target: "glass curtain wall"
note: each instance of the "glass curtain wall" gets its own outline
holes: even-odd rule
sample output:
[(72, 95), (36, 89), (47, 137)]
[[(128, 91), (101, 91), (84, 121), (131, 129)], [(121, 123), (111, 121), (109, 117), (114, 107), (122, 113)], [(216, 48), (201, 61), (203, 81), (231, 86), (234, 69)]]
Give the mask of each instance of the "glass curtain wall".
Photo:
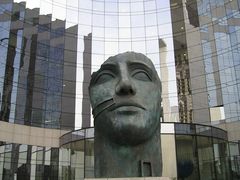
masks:
[(238, 0), (219, 0), (215, 1), (205, 0), (170, 0), (171, 6), (171, 11), (174, 45), (179, 103), (180, 122), (190, 122), (216, 125), (220, 127), (225, 128), (228, 132), (230, 140), (235, 141), (239, 140), (238, 130), (240, 125), (239, 122), (239, 97), (239, 83), (239, 33), (239, 22), (240, 13), (239, 9), (240, 5)]
[(200, 26), (201, 40), (203, 51), (203, 56), (205, 67), (207, 88), (209, 96), (208, 97), (210, 110), (212, 111), (211, 121), (214, 123), (225, 118), (227, 122), (238, 121), (239, 119), (239, 87), (239, 24), (237, 23), (240, 14), (239, 9), (239, 1), (228, 1), (220, 0), (218, 1), (198, 1), (198, 11)]
[(216, 1), (206, 0), (170, 0), (171, 6), (172, 27), (174, 47), (176, 67), (176, 73), (178, 92), (179, 117), (181, 122), (189, 122), (205, 124), (212, 124), (227, 130), (231, 141), (239, 141), (238, 129), (240, 125), (239, 120), (240, 105), (239, 104), (239, 71), (239, 29), (240, 5), (238, 0), (220, 0)]
[(148, 56), (153, 62), (161, 78), (163, 85), (162, 97), (163, 113), (162, 121), (168, 122), (173, 121), (192, 122), (217, 124), (227, 122), (225, 127), (229, 132), (230, 140), (239, 140), (235, 136), (239, 126), (239, 69), (239, 52), (238, 47), (239, 43), (239, 1), (235, 0), (223, 0), (216, 1), (190, 0), (185, 1), (129, 0), (37, 0), (3, 0), (0, 4), (0, 26), (1, 30), (0, 41), (1, 60), (0, 83), (0, 116), (2, 121), (52, 128), (79, 128), (93, 126), (93, 122), (87, 90), (91, 73), (97, 70), (102, 62), (112, 55), (128, 51), (140, 52)]
[(1, 156), (0, 167), (1, 168), (0, 175), (1, 179), (8, 180), (19, 179), (17, 180), (44, 179), (49, 179), (58, 180), (58, 174), (62, 168), (59, 164), (60, 162), (63, 163), (59, 157), (59, 148), (51, 148), (25, 145), (15, 144), (6, 144), (1, 146), (1, 151), (0, 158)]
[(162, 121), (178, 121), (178, 106), (172, 31), (169, 1), (143, 0), (75, 0), (32, 0), (5, 0), (0, 2), (1, 54), (1, 80), (0, 85), (1, 105), (1, 120), (10, 122), (43, 127), (58, 128), (77, 128), (93, 126), (89, 100), (87, 91), (91, 73), (99, 68), (101, 63), (110, 56), (129, 51), (141, 52), (149, 57), (153, 62), (161, 78), (163, 85), (163, 114)]
[(226, 180), (231, 179), (237, 179), (237, 171), (233, 173), (230, 171), (229, 154), (228, 149), (228, 145), (225, 141), (215, 138), (208, 137), (202, 136), (177, 135), (176, 135), (176, 141), (177, 163), (178, 177), (181, 179), (193, 180), (218, 179)]
[(234, 179), (238, 179), (240, 176), (240, 155), (239, 150), (240, 148), (238, 143), (230, 142), (229, 145), (229, 150), (231, 157), (230, 155), (231, 167), (232, 171), (232, 175)]
[[(41, 127), (54, 128), (73, 129), (75, 120), (75, 100), (76, 78), (77, 39), (77, 35), (78, 31), (77, 24), (71, 24), (71, 26), (66, 23), (66, 17), (62, 18), (55, 15), (55, 7), (51, 11), (47, 11), (52, 3), (45, 4), (45, 2), (35, 1), (4, 0), (0, 2), (0, 26), (1, 34), (0, 40), (1, 62), (0, 66), (1, 70), (0, 81), (0, 106), (1, 110), (0, 115), (0, 120), (8, 122)], [(66, 12), (65, 6), (62, 10)]]
[[(175, 67), (172, 37), (171, 20), (169, 9), (170, 5), (168, 1), (161, 2), (153, 0), (148, 1), (138, 0), (134, 1), (124, 0), (109, 0), (101, 1), (79, 0), (77, 4), (67, 0), (67, 22), (69, 17), (73, 17), (68, 20), (73, 21), (78, 23), (78, 40), (77, 73), (76, 106), (76, 115), (75, 128), (77, 128), (93, 126), (93, 118), (88, 114), (91, 114), (89, 106), (88, 94), (86, 88), (88, 87), (91, 72), (96, 71), (107, 58), (114, 55), (128, 51), (133, 51), (140, 52), (148, 56), (153, 62), (161, 78), (163, 85), (163, 110), (164, 112), (163, 121), (178, 121), (178, 109), (176, 89)], [(73, 13), (78, 10), (78, 15)]]

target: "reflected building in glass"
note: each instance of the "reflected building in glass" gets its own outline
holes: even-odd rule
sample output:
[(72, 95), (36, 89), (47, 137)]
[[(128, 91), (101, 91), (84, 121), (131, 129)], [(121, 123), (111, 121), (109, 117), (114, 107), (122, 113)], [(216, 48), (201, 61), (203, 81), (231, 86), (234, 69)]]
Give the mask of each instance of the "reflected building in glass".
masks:
[[(54, 21), (51, 14), (47, 15), (43, 15), (39, 14), (39, 8), (30, 9), (26, 7), (26, 2), (16, 3), (9, 1), (3, 1), (1, 4), (1, 44), (1, 80), (0, 84), (1, 90), (1, 111), (0, 116), (2, 121), (33, 126), (51, 128), (63, 128), (74, 129), (74, 111), (67, 107), (75, 108), (75, 102), (76, 60), (77, 55), (76, 51), (77, 43), (76, 37), (78, 28), (77, 25), (66, 28), (66, 21), (55, 19)], [(69, 89), (73, 89), (69, 93)]]
[(221, 0), (217, 1), (193, 0), (187, 0), (185, 3), (180, 1), (171, 0), (171, 9), (174, 45), (178, 91), (180, 121), (214, 125), (222, 128), (228, 131), (229, 140), (237, 141), (240, 139), (238, 131), (239, 127), (239, 112), (240, 108), (239, 99), (240, 99), (239, 92), (239, 50), (238, 52), (239, 40), (238, 38), (239, 34), (238, 29), (239, 25), (238, 21), (239, 17), (239, 1), (227, 1)]
[(163, 175), (175, 178), (198, 179), (239, 179), (240, 173), (240, 160), (239, 155), (240, 129), (240, 56), (239, 52), (240, 32), (240, 0), (234, 0), (116, 0), (0, 0), (0, 179), (81, 179), (94, 176), (94, 142), (93, 121), (88, 94), (88, 86), (92, 72), (96, 71), (105, 60), (111, 56), (128, 51), (141, 52), (150, 58), (153, 62), (161, 79), (163, 87), (162, 96), (161, 138), (163, 157), (172, 157), (172, 162), (163, 159)]

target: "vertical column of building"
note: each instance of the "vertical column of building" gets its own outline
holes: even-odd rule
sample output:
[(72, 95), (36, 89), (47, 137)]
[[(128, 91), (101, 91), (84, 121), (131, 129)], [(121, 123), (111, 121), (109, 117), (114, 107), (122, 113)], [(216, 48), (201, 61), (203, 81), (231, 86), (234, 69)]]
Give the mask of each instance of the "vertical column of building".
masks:
[(35, 9), (29, 10), (31, 9), (26, 9), (26, 13), (25, 18), (26, 21), (24, 30), (25, 38), (27, 41), (28, 46), (27, 53), (29, 64), (27, 72), (28, 72), (26, 88), (26, 100), (24, 118), (25, 124), (30, 125), (32, 121), (32, 113), (33, 97), (35, 78), (35, 67), (36, 59), (37, 47), (38, 31), (38, 27), (37, 27), (39, 20), (39, 9)]
[(165, 96), (162, 99), (163, 108), (164, 116), (162, 117), (164, 122), (171, 122), (171, 111), (169, 99), (168, 86), (168, 75), (167, 60), (166, 58), (167, 54), (167, 48), (166, 44), (163, 39), (159, 39), (159, 44), (160, 62), (160, 66), (164, 68), (161, 69), (161, 73), (162, 89), (162, 96)]
[[(217, 54), (215, 30), (213, 29), (218, 29), (213, 24), (213, 17), (216, 12), (220, 12), (222, 17), (222, 6), (218, 6), (221, 8), (214, 7), (214, 13), (211, 12), (212, 6), (217, 2), (200, 2), (195, 0), (191, 1), (188, 0), (183, 8), (186, 9), (185, 14), (186, 35), (188, 47), (189, 68), (191, 77), (191, 86), (193, 106), (193, 116), (194, 122), (198, 123), (202, 123), (209, 124), (215, 119), (219, 119), (221, 113), (219, 107), (221, 107), (223, 103), (221, 85), (220, 81), (219, 66), (219, 62)], [(218, 3), (223, 3), (223, 1)], [(216, 17), (217, 19), (221, 17)]]
[[(22, 55), (20, 50), (24, 44), (23, 32), (24, 27), (25, 7), (25, 3), (21, 2), (23, 3), (13, 3), (12, 6), (12, 12), (7, 15), (11, 17), (11, 23), (9, 31), (9, 38), (7, 38), (9, 41), (8, 47), (8, 51), (6, 53), (6, 63), (5, 70), (4, 81), (2, 98), (1, 115), (1, 119), (5, 121), (14, 122), (19, 123), (18, 119), (16, 119), (17, 104), (17, 91), (21, 88), (23, 88), (19, 84), (19, 79), (20, 73), (19, 75), (19, 70), (21, 66), (21, 57)], [(3, 64), (0, 65), (3, 66)]]
[(63, 77), (62, 104), (60, 121), (61, 127), (61, 129), (74, 129), (75, 121), (75, 110), (76, 90), (76, 80), (77, 52), (78, 30), (78, 26), (76, 25), (65, 29), (65, 41), (64, 56)]
[(37, 41), (37, 47), (35, 64), (34, 81), (33, 93), (32, 110), (32, 120), (31, 124), (35, 126), (41, 126), (44, 121), (45, 117), (45, 109), (46, 93), (46, 89), (45, 85), (47, 81), (48, 60), (49, 56), (49, 48), (51, 21), (51, 15), (39, 15), (38, 19), (39, 19), (37, 32), (38, 36)]
[[(1, 108), (0, 119), (3, 121), (9, 121), (9, 118), (11, 109), (11, 105), (12, 91), (14, 84), (13, 85), (14, 75), (14, 62), (16, 54), (16, 49), (18, 37), (17, 36), (19, 28), (17, 25), (17, 23), (20, 17), (20, 11), (16, 10), (15, 6), (13, 5), (12, 15), (7, 14), (9, 15), (7, 16), (11, 16), (10, 21), (11, 21), (9, 31), (9, 36), (8, 40), (9, 43), (7, 49), (7, 54), (5, 64), (5, 68), (3, 88), (2, 95), (2, 104)], [(1, 66), (3, 65), (2, 63)]]
[(192, 98), (190, 84), (190, 77), (188, 51), (186, 36), (185, 27), (185, 22), (183, 8), (183, 3), (180, 1), (175, 0), (171, 0), (171, 12), (172, 22), (173, 36), (174, 44), (175, 62), (176, 66), (177, 86), (178, 90), (179, 110), (179, 116), (181, 122), (192, 122)]
[(44, 123), (46, 127), (51, 128), (59, 128), (60, 126), (60, 122), (59, 122), (61, 114), (61, 109), (62, 103), (61, 105), (62, 96), (61, 98), (62, 93), (63, 81), (62, 82), (63, 76), (64, 54), (64, 44), (65, 30), (65, 26), (66, 22), (62, 20), (57, 19), (51, 22), (50, 44), (50, 49), (48, 65), (48, 69), (46, 74), (47, 78), (46, 89), (46, 112), (45, 121)]
[(7, 55), (9, 40), (10, 33), (11, 17), (12, 5), (12, 1), (10, 0), (6, 0), (8, 1), (1, 1), (0, 4), (1, 11), (0, 16), (0, 32), (1, 30), (0, 37), (0, 55), (1, 53), (0, 60), (0, 101), (0, 120), (2, 120), (3, 112), (2, 112), (4, 104), (3, 90), (4, 88), (4, 80), (6, 65)]
[(83, 62), (83, 91), (82, 110), (82, 127), (90, 127), (91, 117), (90, 108), (90, 104), (88, 92), (88, 88), (91, 77), (91, 64), (92, 58), (91, 60), (92, 42), (92, 35), (91, 33), (87, 35), (89, 36), (84, 36), (84, 43)]
[[(212, 2), (208, 4), (201, 2), (194, 2), (193, 4), (189, 1), (187, 4), (187, 8), (188, 12), (192, 11), (192, 14), (188, 13), (188, 17), (194, 16), (199, 18), (199, 22), (197, 27), (195, 29), (197, 30), (196, 33), (199, 32), (200, 36), (199, 44), (201, 45), (202, 51), (202, 55), (198, 54), (202, 57), (198, 61), (203, 61), (204, 65), (205, 74), (204, 75), (206, 78), (206, 86), (208, 87), (203, 89), (208, 96), (208, 103), (210, 114), (210, 121), (212, 122), (221, 119), (221, 115), (220, 108), (221, 110), (223, 105), (222, 92), (221, 83), (219, 69), (219, 62), (217, 52), (215, 30), (221, 29), (220, 31), (225, 28), (225, 25), (222, 26), (222, 22), (213, 26), (212, 20), (216, 18), (216, 20), (222, 17), (224, 11), (224, 2), (219, 2), (220, 7), (215, 7), (216, 2)], [(207, 5), (210, 8), (206, 8)], [(214, 9), (213, 11), (214, 13), (210, 12)]]

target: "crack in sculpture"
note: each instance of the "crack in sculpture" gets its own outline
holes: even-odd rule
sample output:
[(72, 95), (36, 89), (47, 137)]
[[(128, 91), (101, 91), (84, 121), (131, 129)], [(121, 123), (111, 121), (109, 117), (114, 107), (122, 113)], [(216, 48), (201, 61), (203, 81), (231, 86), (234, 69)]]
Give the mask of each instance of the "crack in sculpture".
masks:
[(94, 117), (95, 120), (99, 114), (100, 115), (104, 110), (105, 110), (109, 108), (110, 108), (110, 107), (115, 105), (113, 98), (106, 100), (97, 105), (92, 111), (92, 113)]

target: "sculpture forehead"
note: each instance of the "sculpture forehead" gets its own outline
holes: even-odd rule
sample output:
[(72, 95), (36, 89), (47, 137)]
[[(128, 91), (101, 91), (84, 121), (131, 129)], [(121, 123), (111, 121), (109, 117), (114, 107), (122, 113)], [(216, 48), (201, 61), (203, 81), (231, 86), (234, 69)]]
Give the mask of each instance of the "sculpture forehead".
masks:
[(136, 63), (140, 63), (145, 65), (152, 69), (156, 69), (155, 68), (151, 60), (144, 55), (139, 53), (127, 52), (126, 53), (115, 55), (117, 56), (113, 56), (107, 59), (103, 64), (103, 65), (108, 64), (112, 64), (117, 65), (121, 63), (127, 63), (125, 64)]
[(160, 86), (160, 91), (161, 89), (161, 83), (156, 70), (152, 62), (149, 58), (144, 55), (140, 53), (130, 52), (124, 52), (126, 53), (119, 54), (115, 56), (110, 57), (102, 64), (100, 69), (92, 74), (90, 83), (89, 90), (90, 90), (93, 85), (94, 87), (94, 80), (97, 76), (104, 68), (105, 65), (109, 65), (116, 66), (116, 69), (118, 69), (120, 65), (121, 64), (134, 65), (136, 62), (136, 66), (139, 63), (144, 65), (148, 67), (152, 72), (157, 84)]

